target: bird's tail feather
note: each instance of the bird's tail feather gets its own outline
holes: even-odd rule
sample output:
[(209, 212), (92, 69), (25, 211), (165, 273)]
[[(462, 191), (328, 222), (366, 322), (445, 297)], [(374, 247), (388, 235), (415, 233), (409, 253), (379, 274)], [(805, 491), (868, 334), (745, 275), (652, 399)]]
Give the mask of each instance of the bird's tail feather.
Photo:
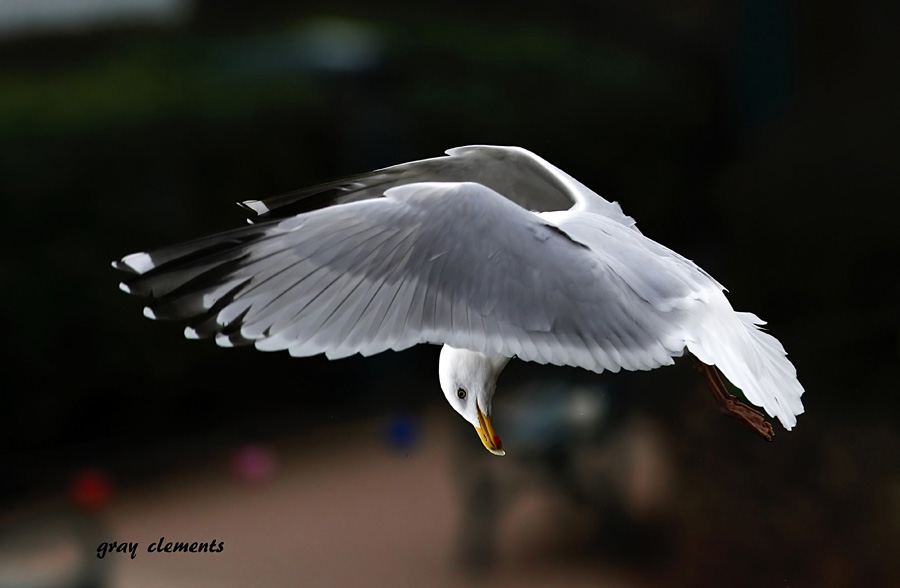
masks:
[(749, 401), (765, 409), (770, 416), (778, 418), (786, 429), (790, 430), (796, 423), (796, 416), (804, 412), (801, 396), (804, 390), (796, 376), (796, 369), (786, 356), (784, 348), (776, 338), (759, 328), (766, 323), (751, 313), (735, 312), (723, 294), (710, 300), (709, 311), (702, 316), (693, 340), (688, 341), (688, 349), (704, 363), (717, 366), (727, 379), (741, 390)]

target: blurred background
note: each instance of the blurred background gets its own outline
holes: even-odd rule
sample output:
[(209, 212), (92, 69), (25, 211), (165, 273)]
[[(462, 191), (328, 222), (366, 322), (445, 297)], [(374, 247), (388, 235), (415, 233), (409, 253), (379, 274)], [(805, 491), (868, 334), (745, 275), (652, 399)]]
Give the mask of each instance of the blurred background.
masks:
[[(900, 441), (896, 368), (900, 357), (898, 195), (900, 176), (897, 4), (888, 2), (655, 0), (561, 1), (539, 5), (459, 1), (435, 7), (410, 2), (191, 0), (1, 0), (0, 5), (0, 213), (3, 222), (0, 285), (0, 587), (285, 586), (887, 586), (900, 584)], [(245, 223), (236, 201), (262, 197), (474, 143), (519, 145), (536, 152), (625, 209), (647, 235), (692, 258), (729, 288), (734, 307), (761, 315), (790, 352), (807, 392), (798, 428), (768, 444), (722, 417), (689, 361), (649, 373), (605, 375), (512, 362), (501, 378), (493, 413), (508, 456), (488, 455), (469, 425), (446, 406), (437, 382), (438, 347), (328, 362), (183, 340), (180, 326), (143, 320), (141, 303), (119, 292), (111, 259)], [(220, 553), (147, 553), (148, 545), (163, 541), (225, 542)], [(139, 543), (135, 558), (118, 551), (98, 559), (97, 547), (113, 541)]]

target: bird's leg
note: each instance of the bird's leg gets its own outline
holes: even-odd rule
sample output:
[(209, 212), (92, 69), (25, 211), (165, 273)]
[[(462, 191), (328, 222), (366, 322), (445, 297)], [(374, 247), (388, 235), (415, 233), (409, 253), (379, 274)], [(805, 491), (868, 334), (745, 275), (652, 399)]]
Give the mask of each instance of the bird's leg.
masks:
[(741, 402), (728, 391), (716, 367), (706, 364), (692, 355), (695, 367), (703, 375), (706, 382), (717, 402), (722, 412), (727, 416), (738, 421), (742, 425), (771, 442), (774, 432), (771, 424), (766, 421), (763, 414)]

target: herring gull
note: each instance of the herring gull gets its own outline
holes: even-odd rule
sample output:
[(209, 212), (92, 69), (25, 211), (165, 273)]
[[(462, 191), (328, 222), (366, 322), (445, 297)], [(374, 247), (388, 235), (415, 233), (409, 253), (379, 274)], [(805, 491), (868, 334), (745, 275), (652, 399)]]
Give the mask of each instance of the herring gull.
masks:
[(184, 335), (192, 339), (213, 338), (222, 348), (250, 344), (263, 351), (288, 350), (293, 357), (325, 353), (329, 359), (402, 350), (421, 343), (441, 344), (438, 380), (451, 406), (475, 427), (485, 447), (496, 455), (505, 453), (490, 420), (497, 378), (510, 358), (584, 368), (593, 372), (654, 369), (689, 351), (724, 412), (770, 440), (773, 430), (763, 415), (730, 395), (718, 371), (789, 431), (803, 411), (801, 385), (781, 343), (758, 327), (765, 323), (753, 314), (734, 311), (717, 281), (691, 261), (643, 235), (617, 203), (606, 200), (549, 162), (522, 148), (478, 145), (449, 149), (444, 156), (405, 163), (260, 201), (254, 199), (240, 204), (257, 216), (247, 226), (153, 251), (130, 254), (112, 265), (130, 275), (119, 285), (124, 292), (151, 298), (143, 313), (151, 319), (190, 319)]

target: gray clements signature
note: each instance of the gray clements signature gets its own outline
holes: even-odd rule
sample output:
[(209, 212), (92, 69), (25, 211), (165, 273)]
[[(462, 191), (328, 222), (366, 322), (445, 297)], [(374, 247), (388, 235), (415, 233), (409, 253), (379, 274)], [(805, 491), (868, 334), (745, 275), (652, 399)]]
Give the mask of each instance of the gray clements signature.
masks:
[[(150, 543), (146, 551), (150, 553), (221, 553), (224, 549), (224, 541), (220, 542), (214, 539), (210, 542), (166, 542), (164, 536), (157, 541)], [(139, 542), (112, 541), (100, 543), (97, 548), (97, 557), (102, 560), (107, 554), (116, 553), (130, 553), (131, 560), (135, 558), (139, 547)]]

